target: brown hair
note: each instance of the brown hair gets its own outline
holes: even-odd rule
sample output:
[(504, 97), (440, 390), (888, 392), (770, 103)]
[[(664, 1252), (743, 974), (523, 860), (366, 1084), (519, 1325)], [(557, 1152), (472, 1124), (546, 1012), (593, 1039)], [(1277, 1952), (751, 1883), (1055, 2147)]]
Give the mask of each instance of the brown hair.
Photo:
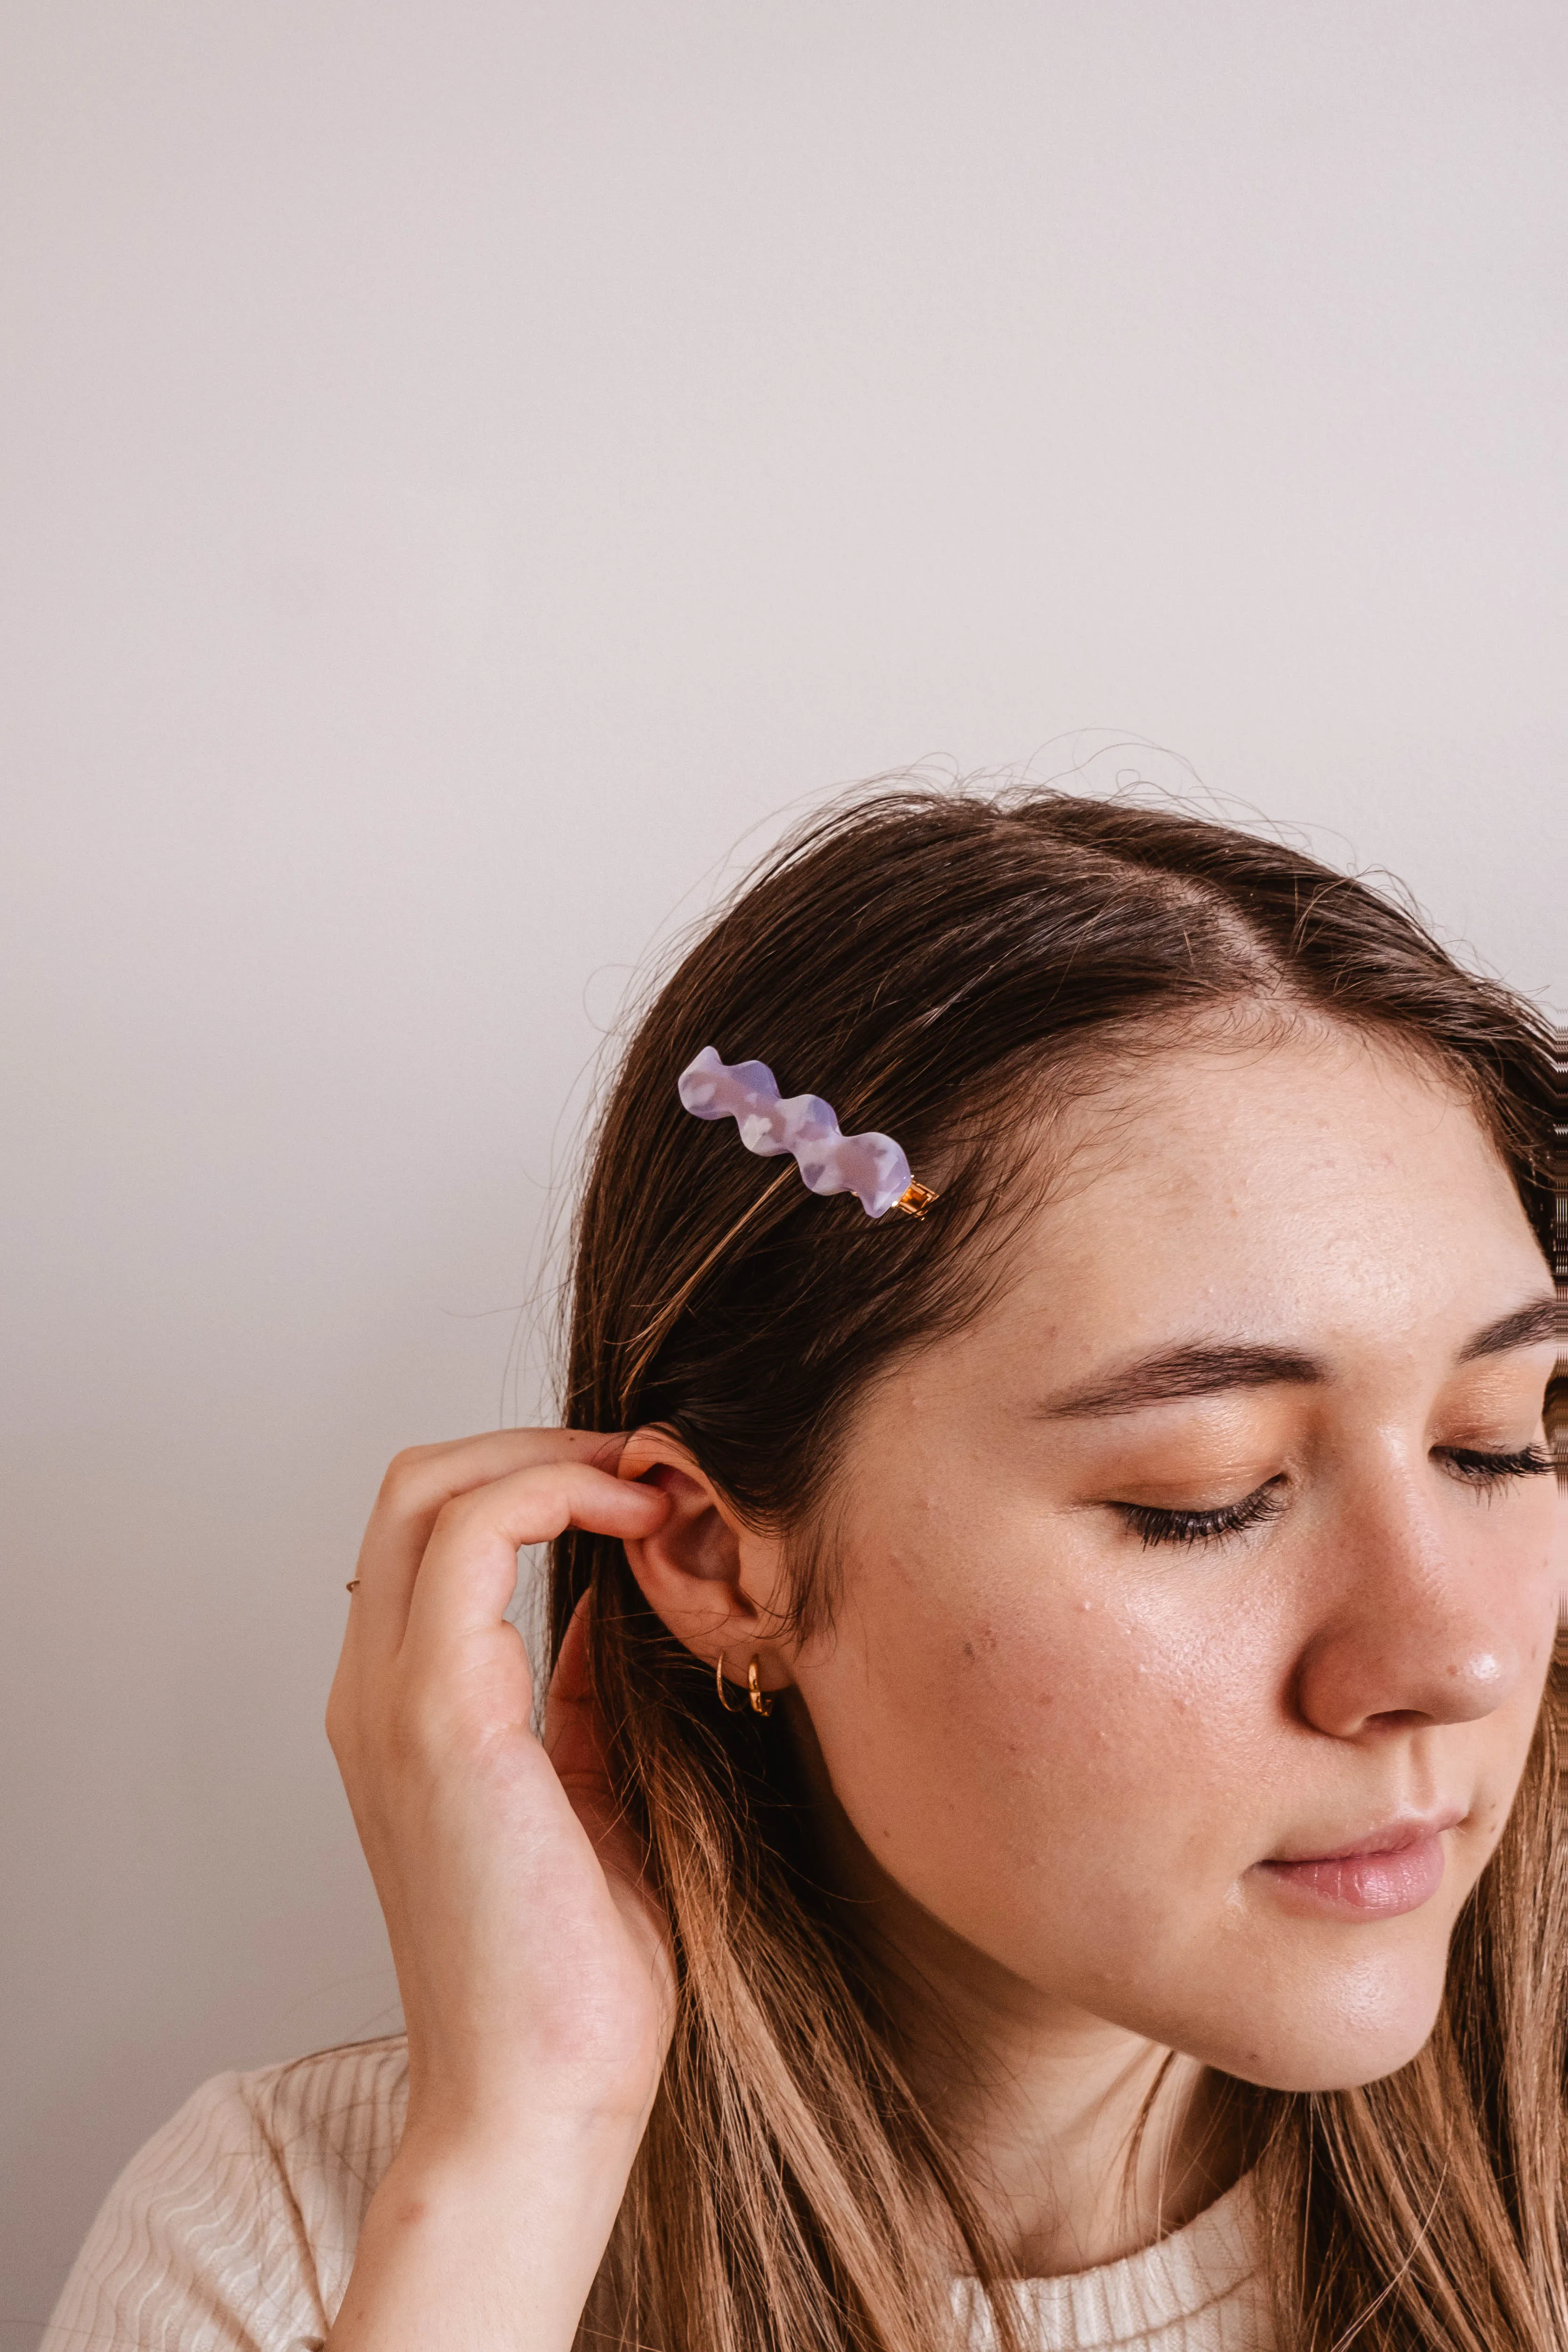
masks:
[[(601, 1122), (577, 1230), (565, 1416), (577, 1428), (663, 1424), (682, 1438), (748, 1522), (803, 1535), (828, 1496), (849, 1404), (879, 1367), (975, 1312), (1003, 1261), (1005, 1166), (1026, 1105), (1074, 1089), (1169, 1023), (1283, 1008), (1372, 1031), (1437, 1063), (1472, 1099), (1549, 1251), (1552, 1035), (1524, 1000), (1457, 965), (1408, 911), (1289, 847), (1184, 814), (1037, 790), (981, 793), (883, 788), (816, 819), (766, 861), (668, 978), (633, 1036)], [(667, 2074), (580, 2339), (689, 2352), (924, 2352), (951, 2340), (953, 2256), (997, 2291), (1000, 2267), (982, 2215), (907, 2082), (876, 1985), (810, 1868), (809, 1816), (786, 1744), (719, 1710), (710, 1682), (646, 1607), (618, 1543), (572, 1530), (553, 1549), (551, 1642), (591, 1591), (590, 1652), (619, 1789), (672, 1916), (680, 1991)], [(1394, 2075), (1354, 2091), (1297, 2095), (1225, 2084), (1262, 2151), (1256, 2173), (1281, 2352), (1546, 2352), (1568, 2340), (1568, 1647), (1560, 1637), (1524, 1778), (1503, 1839), (1457, 1927), (1440, 2021), (1421, 2055)], [(762, 1162), (679, 1108), (675, 1076), (701, 1046), (769, 1062), (784, 1089), (826, 1095), (846, 1128), (890, 1131), (942, 1194), (930, 1218), (868, 1220), (853, 1201), (813, 1198), (790, 1162)], [(815, 1548), (799, 1543), (802, 1622), (832, 1605)], [(998, 2340), (1015, 2344), (1007, 2296), (995, 2292)]]

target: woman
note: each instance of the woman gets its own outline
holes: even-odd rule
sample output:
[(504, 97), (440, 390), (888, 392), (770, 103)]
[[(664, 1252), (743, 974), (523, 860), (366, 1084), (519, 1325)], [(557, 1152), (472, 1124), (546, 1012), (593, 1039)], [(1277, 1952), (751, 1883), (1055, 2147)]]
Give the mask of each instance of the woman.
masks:
[[(78, 2264), (47, 2346), (331, 2347), (331, 2352), (554, 2352), (606, 2343), (685, 2352), (926, 2352), (942, 2344), (1280, 2352), (1546, 2352), (1568, 2340), (1566, 1653), (1542, 1414), (1554, 1328), (1546, 1238), (1552, 1038), (1524, 1003), (1459, 970), (1406, 915), (1297, 853), (1191, 817), (1040, 793), (988, 797), (888, 792), (828, 817), (773, 857), (673, 973), (635, 1035), (604, 1118), (579, 1220), (563, 1432), (508, 1432), (399, 1456), (370, 1519), (328, 1724), (389, 1925), (408, 2035), (208, 2086), (130, 2168)], [(510, 1603), (518, 1547), (552, 1538), (552, 1675), (541, 1740)], [(845, 1192), (835, 1129), (769, 1108), (773, 1070), (918, 1179), (899, 1204)]]

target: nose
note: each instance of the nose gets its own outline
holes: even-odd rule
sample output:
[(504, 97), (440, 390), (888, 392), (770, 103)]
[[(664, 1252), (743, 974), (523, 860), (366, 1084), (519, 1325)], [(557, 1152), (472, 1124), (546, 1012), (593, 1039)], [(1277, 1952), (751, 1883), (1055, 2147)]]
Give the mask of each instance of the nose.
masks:
[(1478, 1521), (1463, 1541), (1425, 1505), (1417, 1478), (1381, 1484), (1378, 1495), (1363, 1493), (1349, 1511), (1335, 1576), (1324, 1580), (1323, 1599), (1299, 1659), (1295, 1690), (1300, 1712), (1316, 1729), (1352, 1739), (1369, 1731), (1477, 1720), (1502, 1706), (1519, 1685), (1531, 1643), (1535, 1580), (1521, 1573), (1497, 1522)]

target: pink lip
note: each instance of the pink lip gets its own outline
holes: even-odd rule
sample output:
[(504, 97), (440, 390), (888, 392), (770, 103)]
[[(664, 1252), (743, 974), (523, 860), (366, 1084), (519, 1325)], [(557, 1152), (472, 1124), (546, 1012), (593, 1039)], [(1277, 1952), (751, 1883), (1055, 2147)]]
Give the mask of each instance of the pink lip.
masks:
[(1257, 1865), (1287, 1897), (1290, 1908), (1347, 1918), (1392, 1917), (1416, 1908), (1430, 1899), (1441, 1884), (1446, 1864), (1441, 1835), (1465, 1817), (1456, 1809), (1425, 1819), (1405, 1818), (1327, 1853), (1267, 1860)]

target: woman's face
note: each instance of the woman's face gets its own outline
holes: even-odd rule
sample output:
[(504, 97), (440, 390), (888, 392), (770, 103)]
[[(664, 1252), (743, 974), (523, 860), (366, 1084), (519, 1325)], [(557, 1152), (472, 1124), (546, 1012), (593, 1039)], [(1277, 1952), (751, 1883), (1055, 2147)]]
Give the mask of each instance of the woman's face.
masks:
[[(852, 1433), (835, 1544), (841, 1569), (833, 1627), (788, 1659), (837, 1801), (870, 1858), (938, 1926), (1002, 1970), (1018, 1995), (1120, 2025), (1246, 2079), (1291, 2090), (1359, 2084), (1407, 2063), (1435, 2023), (1453, 1922), (1498, 1842), (1532, 1738), (1560, 1603), (1552, 1479), (1520, 1474), (1517, 1458), (1542, 1445), (1551, 1282), (1506, 1173), (1464, 1104), (1393, 1053), (1349, 1036), (1301, 1034), (1267, 1046), (1173, 1049), (1050, 1135), (1066, 1171), (1026, 1232), (1006, 1291), (972, 1328), (921, 1351), (864, 1397)], [(1405, 1852), (1309, 1862), (1405, 1840)]]

